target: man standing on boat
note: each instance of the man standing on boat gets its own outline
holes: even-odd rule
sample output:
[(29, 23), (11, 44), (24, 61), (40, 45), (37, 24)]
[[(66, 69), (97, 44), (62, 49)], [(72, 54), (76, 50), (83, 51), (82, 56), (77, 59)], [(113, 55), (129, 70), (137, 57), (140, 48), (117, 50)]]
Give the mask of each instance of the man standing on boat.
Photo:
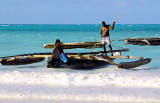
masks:
[(102, 43), (104, 51), (105, 52), (106, 52), (106, 48), (105, 45), (107, 44), (109, 46), (111, 54), (113, 57), (112, 47), (111, 46), (109, 33), (109, 29), (112, 29), (113, 31), (114, 27), (115, 21), (114, 21), (112, 26), (108, 25), (107, 26), (104, 20), (102, 23), (102, 26), (100, 30), (100, 34), (102, 39)]

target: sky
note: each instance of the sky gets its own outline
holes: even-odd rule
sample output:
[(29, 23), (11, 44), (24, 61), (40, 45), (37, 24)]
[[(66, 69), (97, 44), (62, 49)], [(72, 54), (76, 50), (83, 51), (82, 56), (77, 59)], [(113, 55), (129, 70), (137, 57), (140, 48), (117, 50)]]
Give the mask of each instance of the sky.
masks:
[(160, 0), (0, 0), (0, 24), (99, 24), (103, 21), (105, 21), (108, 23), (112, 23), (116, 18), (120, 16), (120, 15), (123, 11), (127, 12), (115, 23), (120, 24), (160, 24)]

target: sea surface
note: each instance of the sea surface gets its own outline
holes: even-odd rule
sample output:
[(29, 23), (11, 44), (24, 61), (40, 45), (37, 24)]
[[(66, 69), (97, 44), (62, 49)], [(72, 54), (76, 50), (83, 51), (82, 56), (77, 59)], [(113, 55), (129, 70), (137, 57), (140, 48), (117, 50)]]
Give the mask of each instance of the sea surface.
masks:
[[(119, 69), (113, 65), (99, 67), (92, 70), (79, 70), (65, 69), (47, 68), (45, 61), (33, 64), (17, 66), (4, 66), (0, 65), (0, 103), (67, 103), (160, 103), (160, 46), (147, 46), (129, 45), (125, 45), (124, 41), (118, 41), (126, 38), (155, 37), (160, 37), (160, 24), (138, 24), (134, 25), (130, 24), (120, 25), (122, 24), (116, 24), (114, 30), (110, 30), (110, 35), (112, 40), (112, 45), (113, 49), (121, 49), (122, 47), (129, 48), (129, 52), (121, 52), (122, 56), (130, 55), (135, 56), (148, 58), (152, 58), (151, 63), (132, 69), (128, 70), (124, 69)], [(23, 54), (34, 53), (40, 53), (51, 52), (53, 49), (45, 49), (42, 44), (54, 43), (56, 39), (60, 39), (64, 43), (80, 42), (91, 41), (96, 41), (100, 40), (100, 32), (99, 32), (101, 25), (97, 24), (87, 25), (79, 25), (81, 24), (73, 25), (38, 25), (0, 24), (0, 57)], [(63, 50), (66, 52), (73, 52), (77, 53), (90, 51), (90, 49), (73, 49), (71, 50)], [(113, 62), (117, 62), (127, 61), (129, 60), (118, 59)], [(98, 51), (103, 49), (95, 49), (92, 51)]]

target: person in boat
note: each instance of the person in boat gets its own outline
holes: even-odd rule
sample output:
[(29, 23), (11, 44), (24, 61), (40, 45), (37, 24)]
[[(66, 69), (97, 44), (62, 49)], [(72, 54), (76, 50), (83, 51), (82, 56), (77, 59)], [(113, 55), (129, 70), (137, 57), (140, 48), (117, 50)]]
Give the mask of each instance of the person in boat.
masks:
[(60, 54), (63, 53), (64, 53), (63, 48), (61, 46), (60, 40), (58, 38), (55, 43), (55, 46), (52, 52), (52, 59), (59, 59)]
[(113, 31), (115, 22), (114, 20), (113, 25), (114, 26), (106, 25), (105, 21), (102, 21), (102, 27), (100, 29), (100, 35), (102, 39), (102, 43), (104, 51), (105, 52), (106, 52), (106, 48), (105, 45), (107, 44), (109, 46), (111, 53), (112, 57), (113, 55), (110, 39), (109, 30), (110, 29), (112, 29)]
[(66, 54), (65, 54), (61, 45), (61, 43), (59, 39), (57, 39), (55, 43), (55, 46), (53, 51), (52, 52), (52, 61), (51, 59), (52, 63), (55, 63), (57, 60), (59, 64), (60, 59), (69, 66), (69, 59)]

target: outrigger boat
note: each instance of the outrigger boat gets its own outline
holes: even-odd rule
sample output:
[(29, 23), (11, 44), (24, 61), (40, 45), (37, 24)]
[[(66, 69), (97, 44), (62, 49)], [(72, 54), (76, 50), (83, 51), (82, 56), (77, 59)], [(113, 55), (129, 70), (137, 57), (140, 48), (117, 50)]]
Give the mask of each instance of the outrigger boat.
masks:
[(127, 38), (129, 39), (124, 39), (126, 45), (127, 44), (140, 45), (160, 45), (160, 38)]
[[(112, 56), (108, 56), (104, 54), (109, 52), (111, 51), (105, 51), (107, 52), (102, 51), (94, 52), (90, 52), (72, 53), (65, 53), (68, 57), (70, 62), (68, 63), (70, 64), (62, 62), (60, 59), (54, 62), (54, 63), (50, 61), (51, 57), (51, 53), (36, 53), (28, 54), (16, 55), (12, 56), (0, 57), (1, 60), (0, 61), (2, 65), (21, 65), (35, 63), (43, 61), (45, 58), (46, 60), (48, 69), (49, 68), (63, 68), (80, 69), (89, 69), (98, 68), (99, 66), (108, 65), (106, 64), (115, 65), (119, 68), (128, 69), (137, 67), (142, 65), (147, 64), (151, 61), (151, 58), (147, 58), (130, 56), (121, 56), (121, 54), (120, 52), (128, 51), (128, 49), (124, 48), (123, 49), (115, 50), (112, 51), (115, 52), (119, 52)], [(130, 59), (132, 58), (137, 59), (139, 60), (128, 62), (126, 62), (114, 63), (113, 60), (118, 58), (125, 59)], [(93, 43), (84, 42), (83, 47), (85, 48), (89, 48), (93, 47), (95, 45), (95, 41), (93, 46)], [(71, 42), (72, 47), (69, 47), (68, 42), (66, 45), (68, 46), (65, 46), (65, 42), (64, 44), (64, 48), (66, 49), (71, 48), (77, 48), (77, 44), (80, 46), (79, 44), (83, 44), (81, 43), (74, 44), (74, 46)], [(51, 48), (55, 47), (53, 43), (52, 47), (48, 47)], [(97, 47), (99, 48), (98, 45)], [(46, 46), (45, 44), (44, 46)], [(89, 45), (86, 45), (87, 44)], [(91, 45), (92, 43), (92, 46)], [(85, 47), (84, 46), (85, 44)]]

